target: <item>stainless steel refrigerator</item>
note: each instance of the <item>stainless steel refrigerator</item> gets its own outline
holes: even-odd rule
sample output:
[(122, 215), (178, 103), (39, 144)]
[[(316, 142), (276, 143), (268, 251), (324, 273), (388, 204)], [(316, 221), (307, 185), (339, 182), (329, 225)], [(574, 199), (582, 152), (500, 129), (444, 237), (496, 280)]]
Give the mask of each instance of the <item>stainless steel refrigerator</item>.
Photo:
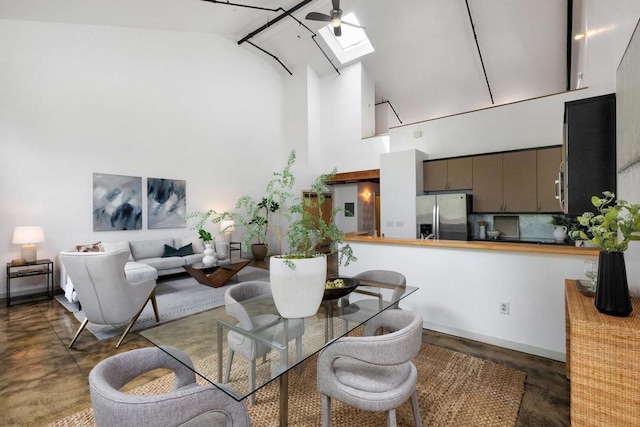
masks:
[(416, 209), (417, 238), (443, 240), (469, 240), (470, 236), (470, 231), (468, 223), (468, 217), (471, 207), (471, 195), (460, 193), (455, 194), (429, 195), (417, 196)]

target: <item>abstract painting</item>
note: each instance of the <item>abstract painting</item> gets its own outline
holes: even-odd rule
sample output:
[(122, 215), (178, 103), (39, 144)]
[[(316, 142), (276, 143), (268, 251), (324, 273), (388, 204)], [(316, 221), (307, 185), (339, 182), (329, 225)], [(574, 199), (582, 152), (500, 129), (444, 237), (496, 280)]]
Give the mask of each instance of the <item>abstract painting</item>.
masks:
[(180, 180), (153, 178), (147, 178), (147, 191), (148, 229), (182, 228), (186, 228), (186, 180)]
[(93, 173), (93, 231), (138, 230), (142, 229), (142, 177)]

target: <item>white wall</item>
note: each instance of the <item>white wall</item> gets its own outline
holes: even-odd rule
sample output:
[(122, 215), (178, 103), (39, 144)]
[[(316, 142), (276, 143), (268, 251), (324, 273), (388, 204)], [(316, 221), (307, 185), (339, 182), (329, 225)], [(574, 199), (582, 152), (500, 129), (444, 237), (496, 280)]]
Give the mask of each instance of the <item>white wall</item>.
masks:
[(342, 211), (338, 213), (335, 218), (335, 223), (342, 231), (346, 233), (358, 231), (358, 224), (357, 219), (359, 214), (358, 209), (358, 183), (354, 183), (350, 184), (332, 185), (334, 207), (344, 208), (344, 203), (354, 203), (354, 216), (350, 217), (346, 217)]
[(422, 194), (422, 162), (427, 158), (425, 154), (416, 150), (406, 150), (404, 151), (387, 153), (380, 156), (380, 186), (381, 208), (381, 234), (387, 237), (408, 238), (416, 238), (417, 233), (416, 226), (416, 195)]
[[(259, 196), (269, 175), (284, 162), (289, 147), (283, 147), (283, 84), (280, 75), (258, 55), (221, 36), (206, 34), (5, 20), (0, 20), (0, 192), (0, 240), (4, 246), (0, 261), (5, 262), (20, 256), (20, 247), (11, 243), (13, 227), (24, 225), (43, 225), (46, 241), (39, 245), (38, 257), (54, 259), (59, 251), (81, 243), (189, 235), (195, 234), (190, 229), (146, 230), (146, 217), (141, 231), (93, 233), (92, 228), (92, 172), (138, 176), (147, 177), (182, 179), (187, 181), (187, 211), (231, 208), (240, 194)], [(4, 278), (2, 274), (0, 295), (4, 293)]]

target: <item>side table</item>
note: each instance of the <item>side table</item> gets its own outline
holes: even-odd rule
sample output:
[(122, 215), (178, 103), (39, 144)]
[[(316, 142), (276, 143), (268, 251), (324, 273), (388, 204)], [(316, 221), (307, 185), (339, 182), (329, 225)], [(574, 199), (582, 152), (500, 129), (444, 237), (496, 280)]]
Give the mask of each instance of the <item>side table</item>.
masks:
[(231, 262), (232, 256), (232, 252), (237, 251), (239, 252), (239, 259), (243, 258), (242, 257), (242, 251), (241, 253), (242, 243), (240, 242), (229, 242), (229, 258)]
[(43, 297), (47, 297), (49, 299), (53, 299), (53, 285), (54, 265), (52, 260), (48, 259), (42, 259), (34, 262), (18, 266), (14, 266), (10, 262), (6, 264), (6, 306), (9, 307), (12, 301), (11, 294), (11, 280), (24, 277), (42, 276), (46, 276), (46, 291), (28, 294), (13, 298), (13, 300), (25, 302), (31, 302)]
[(594, 305), (594, 297), (583, 294), (578, 288), (575, 280), (565, 280), (566, 333), (567, 359), (567, 376), (570, 380), (571, 412), (571, 426), (624, 426), (637, 425), (640, 418), (640, 372), (638, 368), (640, 361), (640, 301), (634, 297), (632, 301), (634, 310), (629, 317), (619, 317), (609, 316), (598, 312)]

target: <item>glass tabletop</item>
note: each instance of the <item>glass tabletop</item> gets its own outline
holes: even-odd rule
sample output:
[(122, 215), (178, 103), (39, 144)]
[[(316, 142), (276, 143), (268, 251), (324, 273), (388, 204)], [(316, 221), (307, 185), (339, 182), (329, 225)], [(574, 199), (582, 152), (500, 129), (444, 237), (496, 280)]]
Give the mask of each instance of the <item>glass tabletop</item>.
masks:
[(303, 362), (342, 336), (355, 329), (370, 319), (416, 291), (416, 287), (407, 286), (402, 295), (394, 294), (395, 287), (378, 283), (361, 281), (360, 286), (345, 299), (324, 301), (315, 315), (301, 319), (285, 319), (280, 317), (270, 294), (262, 295), (236, 304), (253, 319), (260, 319), (253, 322), (251, 329), (243, 328), (236, 317), (230, 316), (227, 312), (235, 312), (234, 307), (221, 307), (196, 314), (140, 332), (143, 337), (169, 354), (174, 347), (189, 355), (194, 364), (188, 367), (206, 381), (215, 385), (224, 381), (223, 371), (229, 352), (229, 338), (240, 343), (243, 339), (254, 340), (263, 350), (264, 356), (257, 358), (254, 376), (254, 386), (249, 386), (249, 361), (239, 354), (234, 355), (227, 384), (232, 386), (237, 393), (222, 390), (237, 400), (242, 400), (269, 383)]

